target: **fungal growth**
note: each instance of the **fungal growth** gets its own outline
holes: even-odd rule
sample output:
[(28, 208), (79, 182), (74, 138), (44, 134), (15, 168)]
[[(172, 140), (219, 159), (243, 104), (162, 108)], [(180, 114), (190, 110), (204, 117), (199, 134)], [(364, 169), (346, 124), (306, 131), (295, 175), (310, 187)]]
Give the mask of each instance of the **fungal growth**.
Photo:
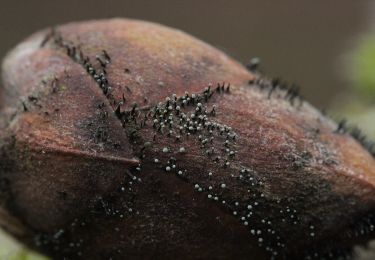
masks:
[(268, 79), (258, 73), (259, 59), (252, 59), (247, 69), (208, 45), (179, 31), (150, 23), (123, 19), (68, 24), (34, 34), (14, 49), (4, 60), (0, 123), (0, 223), (4, 229), (32, 248), (58, 259), (184, 258), (189, 259), (332, 259), (352, 257), (352, 248), (375, 237), (375, 174), (374, 145), (355, 128), (347, 128), (344, 121), (337, 124), (304, 101), (295, 86), (288, 86), (278, 79)]

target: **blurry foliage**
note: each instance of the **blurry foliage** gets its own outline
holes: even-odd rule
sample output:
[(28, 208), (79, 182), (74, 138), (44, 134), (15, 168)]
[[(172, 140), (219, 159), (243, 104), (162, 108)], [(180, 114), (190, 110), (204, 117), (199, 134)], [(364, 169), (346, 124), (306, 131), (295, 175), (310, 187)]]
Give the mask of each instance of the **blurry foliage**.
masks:
[(352, 80), (352, 86), (350, 95), (338, 101), (344, 105), (339, 106), (339, 113), (348, 117), (349, 121), (363, 129), (363, 130), (371, 139), (375, 140), (375, 35), (369, 35), (361, 39), (358, 46), (351, 55), (351, 61), (348, 75)]
[(352, 59), (351, 76), (354, 82), (355, 91), (363, 98), (370, 101), (375, 102), (375, 35), (371, 35), (363, 38), (353, 56)]
[(48, 258), (42, 256), (29, 250), (21, 245), (16, 241), (7, 235), (1, 230), (0, 231), (0, 260), (48, 260)]

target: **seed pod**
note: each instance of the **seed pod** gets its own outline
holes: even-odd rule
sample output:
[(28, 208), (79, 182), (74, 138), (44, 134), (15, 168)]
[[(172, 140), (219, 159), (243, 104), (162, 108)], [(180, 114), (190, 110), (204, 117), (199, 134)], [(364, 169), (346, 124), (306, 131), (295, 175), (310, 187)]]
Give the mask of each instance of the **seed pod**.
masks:
[(372, 146), (356, 132), (357, 141), (348, 134), (342, 124), (337, 125), (299, 97), (295, 87), (288, 87), (276, 80), (269, 80), (249, 71), (219, 51), (184, 33), (158, 25), (132, 20), (117, 19), (75, 23), (36, 33), (18, 46), (7, 56), (3, 64), (3, 78), (0, 143), (1, 225), (28, 246), (57, 258), (81, 259), (168, 258), (225, 258), (247, 259), (336, 258), (350, 255), (352, 246), (374, 236), (375, 168)]

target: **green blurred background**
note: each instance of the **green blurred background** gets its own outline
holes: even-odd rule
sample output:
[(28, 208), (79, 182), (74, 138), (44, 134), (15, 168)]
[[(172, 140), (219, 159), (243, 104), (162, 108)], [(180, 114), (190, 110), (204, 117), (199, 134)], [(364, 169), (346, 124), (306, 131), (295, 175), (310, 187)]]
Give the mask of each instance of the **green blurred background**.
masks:
[[(267, 75), (281, 77), (286, 80), (301, 85), (302, 93), (311, 103), (319, 108), (327, 108), (330, 113), (338, 118), (345, 116), (354, 123), (359, 125), (369, 136), (375, 137), (375, 1), (355, 0), (285, 0), (281, 1), (261, 0), (204, 0), (195, 1), (161, 0), (157, 1), (141, 0), (66, 0), (62, 1), (52, 0), (30, 0), (26, 1), (12, 0), (0, 0), (0, 57), (4, 57), (7, 51), (20, 41), (36, 30), (53, 25), (71, 21), (115, 17), (125, 17), (148, 20), (179, 28), (221, 49), (245, 64), (253, 56), (261, 57), (262, 69)], [(0, 233), (0, 260), (45, 259), (24, 249), (7, 236)]]

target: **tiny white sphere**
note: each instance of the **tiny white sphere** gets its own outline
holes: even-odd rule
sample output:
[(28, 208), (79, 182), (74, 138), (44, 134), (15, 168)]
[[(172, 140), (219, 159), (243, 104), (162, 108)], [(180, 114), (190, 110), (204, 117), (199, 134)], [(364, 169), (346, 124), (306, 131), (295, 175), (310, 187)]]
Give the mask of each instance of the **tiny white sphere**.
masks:
[(224, 184), (223, 182), (221, 185), (221, 188), (225, 188), (226, 186), (225, 182)]

